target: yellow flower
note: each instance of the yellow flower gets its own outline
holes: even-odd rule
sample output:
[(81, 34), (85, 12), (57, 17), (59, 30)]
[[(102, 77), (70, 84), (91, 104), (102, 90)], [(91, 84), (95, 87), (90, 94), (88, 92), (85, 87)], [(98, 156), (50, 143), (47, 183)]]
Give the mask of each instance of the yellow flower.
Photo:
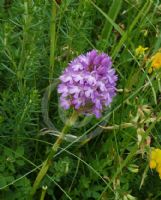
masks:
[(155, 159), (158, 164), (161, 164), (161, 150), (160, 149), (156, 149), (156, 158)]
[(156, 158), (156, 149), (154, 149), (153, 151), (152, 149), (151, 155), (152, 156), (150, 156), (152, 160), (155, 160)]
[(151, 160), (149, 164), (150, 168), (152, 169), (156, 168), (156, 162), (153, 160)]
[(151, 62), (151, 67), (156, 68), (154, 69), (158, 69), (161, 68), (161, 52), (157, 52), (151, 59), (152, 63)]
[(149, 165), (151, 169), (155, 169), (155, 167), (157, 172), (158, 172), (160, 179), (161, 177), (161, 149), (153, 149), (151, 152), (150, 156), (150, 160)]
[(135, 53), (137, 57), (138, 56), (144, 55), (145, 51), (148, 50), (148, 47), (143, 48), (145, 47), (142, 46), (140, 45), (135, 49)]
[(158, 165), (158, 167), (156, 169), (157, 172), (160, 173), (161, 173), (161, 165)]

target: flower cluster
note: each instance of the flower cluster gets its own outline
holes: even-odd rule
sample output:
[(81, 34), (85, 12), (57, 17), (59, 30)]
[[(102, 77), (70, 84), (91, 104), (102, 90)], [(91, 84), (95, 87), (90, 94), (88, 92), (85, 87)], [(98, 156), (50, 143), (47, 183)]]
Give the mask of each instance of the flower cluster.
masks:
[(112, 63), (111, 59), (108, 55), (104, 53), (100, 53), (96, 50), (91, 50), (93, 51), (88, 52), (84, 55), (79, 56), (69, 63), (67, 68), (64, 70), (63, 74), (59, 78), (61, 82), (58, 87), (58, 93), (60, 93), (60, 104), (64, 109), (68, 109), (72, 107), (82, 113), (89, 114), (94, 114), (98, 119), (101, 115), (101, 112), (104, 106), (109, 106), (112, 100), (116, 93), (116, 86), (117, 76), (114, 69), (112, 67)]
[(151, 169), (156, 169), (156, 170), (159, 174), (160, 179), (161, 177), (161, 149), (153, 149), (150, 156), (150, 163), (149, 164)]

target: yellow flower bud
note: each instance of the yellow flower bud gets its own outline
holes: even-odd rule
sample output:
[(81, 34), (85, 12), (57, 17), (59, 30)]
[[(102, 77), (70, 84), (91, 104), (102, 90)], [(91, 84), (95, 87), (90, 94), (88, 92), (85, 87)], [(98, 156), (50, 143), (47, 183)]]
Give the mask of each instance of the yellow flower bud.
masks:
[(148, 70), (148, 73), (151, 74), (153, 70), (151, 66)]
[(143, 46), (139, 45), (135, 50), (136, 57), (137, 56), (144, 55), (145, 51), (149, 49), (146, 47), (144, 48)]

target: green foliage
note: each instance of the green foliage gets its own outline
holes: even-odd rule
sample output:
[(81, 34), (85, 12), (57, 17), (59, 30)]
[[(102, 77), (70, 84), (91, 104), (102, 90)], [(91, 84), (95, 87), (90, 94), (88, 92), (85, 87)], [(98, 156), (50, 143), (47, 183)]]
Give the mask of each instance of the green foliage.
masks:
[[(109, 199), (120, 200), (133, 200), (137, 199), (160, 200), (161, 196), (160, 188), (161, 182), (156, 172), (149, 169), (149, 159), (151, 147), (160, 148), (161, 140), (160, 134), (161, 130), (160, 122), (161, 118), (160, 110), (161, 106), (160, 94), (161, 90), (161, 69), (150, 74), (148, 72), (151, 57), (156, 53), (161, 46), (161, 35), (160, 31), (161, 19), (161, 6), (159, 1), (140, 1), (128, 0), (124, 1), (84, 0), (62, 0), (60, 5), (53, 1), (37, 0), (33, 1), (29, 0), (18, 1), (10, 0), (1, 0), (0, 5), (0, 136), (0, 200), (27, 200), (36, 176), (49, 152), (57, 134), (43, 120), (41, 103), (46, 87), (58, 78), (62, 71), (66, 67), (68, 62), (76, 56), (94, 48), (107, 52), (112, 58), (119, 77), (118, 84), (118, 93), (111, 106), (101, 119), (90, 118), (84, 119), (82, 115), (76, 125), (68, 133), (78, 136), (90, 134), (91, 139), (86, 136), (86, 140), (81, 143), (72, 142), (75, 138), (70, 135), (70, 141), (63, 141), (61, 148), (54, 157), (48, 172), (37, 191), (34, 200), (40, 199), (43, 186), (47, 186), (45, 199), (62, 200), (70, 199), (77, 200), (81, 199), (86, 200), (90, 199), (105, 200)], [(59, 109), (58, 96), (55, 88), (47, 99), (51, 124), (55, 125), (60, 132), (64, 125), (61, 117), (67, 118), (68, 114)], [(135, 50), (139, 45), (150, 48), (138, 58), (135, 54)], [(104, 118), (106, 122), (103, 126), (101, 134), (94, 132)], [(76, 128), (84, 122), (88, 123), (80, 128)]]
[[(3, 134), (22, 135), (26, 134), (27, 132), (32, 133), (34, 129), (32, 128), (35, 127), (35, 132), (36, 130), (39, 113), (39, 96), (38, 91), (34, 89), (30, 90), (26, 87), (23, 92), (16, 91), (6, 90), (2, 93), (1, 92), (0, 108), (2, 113), (1, 117), (2, 117), (3, 122), (1, 126), (1, 130), (3, 130)], [(25, 130), (28, 129), (28, 128), (30, 124), (30, 130)]]

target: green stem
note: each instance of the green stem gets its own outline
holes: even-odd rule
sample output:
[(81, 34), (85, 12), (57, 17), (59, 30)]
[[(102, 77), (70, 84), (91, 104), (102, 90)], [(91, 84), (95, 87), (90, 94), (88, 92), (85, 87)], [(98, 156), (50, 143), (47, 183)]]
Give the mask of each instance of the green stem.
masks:
[(56, 15), (57, 13), (56, 2), (54, 1), (53, 0), (52, 5), (51, 21), (50, 26), (50, 62), (49, 77), (49, 79), (50, 83), (53, 76), (54, 66), (55, 59), (55, 55), (56, 39)]
[(60, 135), (57, 139), (55, 143), (54, 143), (48, 156), (46, 160), (43, 162), (42, 167), (38, 174), (36, 178), (30, 194), (30, 199), (32, 199), (42, 180), (46, 174), (52, 162), (52, 159), (55, 154), (57, 151), (65, 135), (65, 134), (72, 125), (73, 125), (77, 118), (77, 113), (74, 111), (72, 115), (68, 121), (67, 119), (67, 122), (62, 131)]
[[(122, 0), (113, 0), (112, 4), (108, 13), (108, 15), (113, 22), (115, 22), (116, 19), (118, 14), (119, 14), (120, 8), (121, 10)], [(106, 40), (105, 41), (105, 49), (106, 47), (106, 50), (109, 45), (109, 38), (112, 31), (113, 25), (110, 21), (106, 19), (106, 21), (104, 27), (103, 27), (101, 35), (102, 39)]]
[(161, 92), (161, 80), (159, 76), (157, 74), (157, 78), (156, 76), (158, 83), (159, 92)]
[(46, 194), (47, 188), (47, 186), (43, 186), (42, 188), (42, 192), (41, 195), (40, 200), (44, 200)]
[(113, 130), (123, 128), (136, 127), (136, 124), (132, 123), (125, 123), (118, 125), (116, 124), (112, 126), (106, 126), (108, 127), (100, 126), (101, 127), (104, 129), (109, 130)]

